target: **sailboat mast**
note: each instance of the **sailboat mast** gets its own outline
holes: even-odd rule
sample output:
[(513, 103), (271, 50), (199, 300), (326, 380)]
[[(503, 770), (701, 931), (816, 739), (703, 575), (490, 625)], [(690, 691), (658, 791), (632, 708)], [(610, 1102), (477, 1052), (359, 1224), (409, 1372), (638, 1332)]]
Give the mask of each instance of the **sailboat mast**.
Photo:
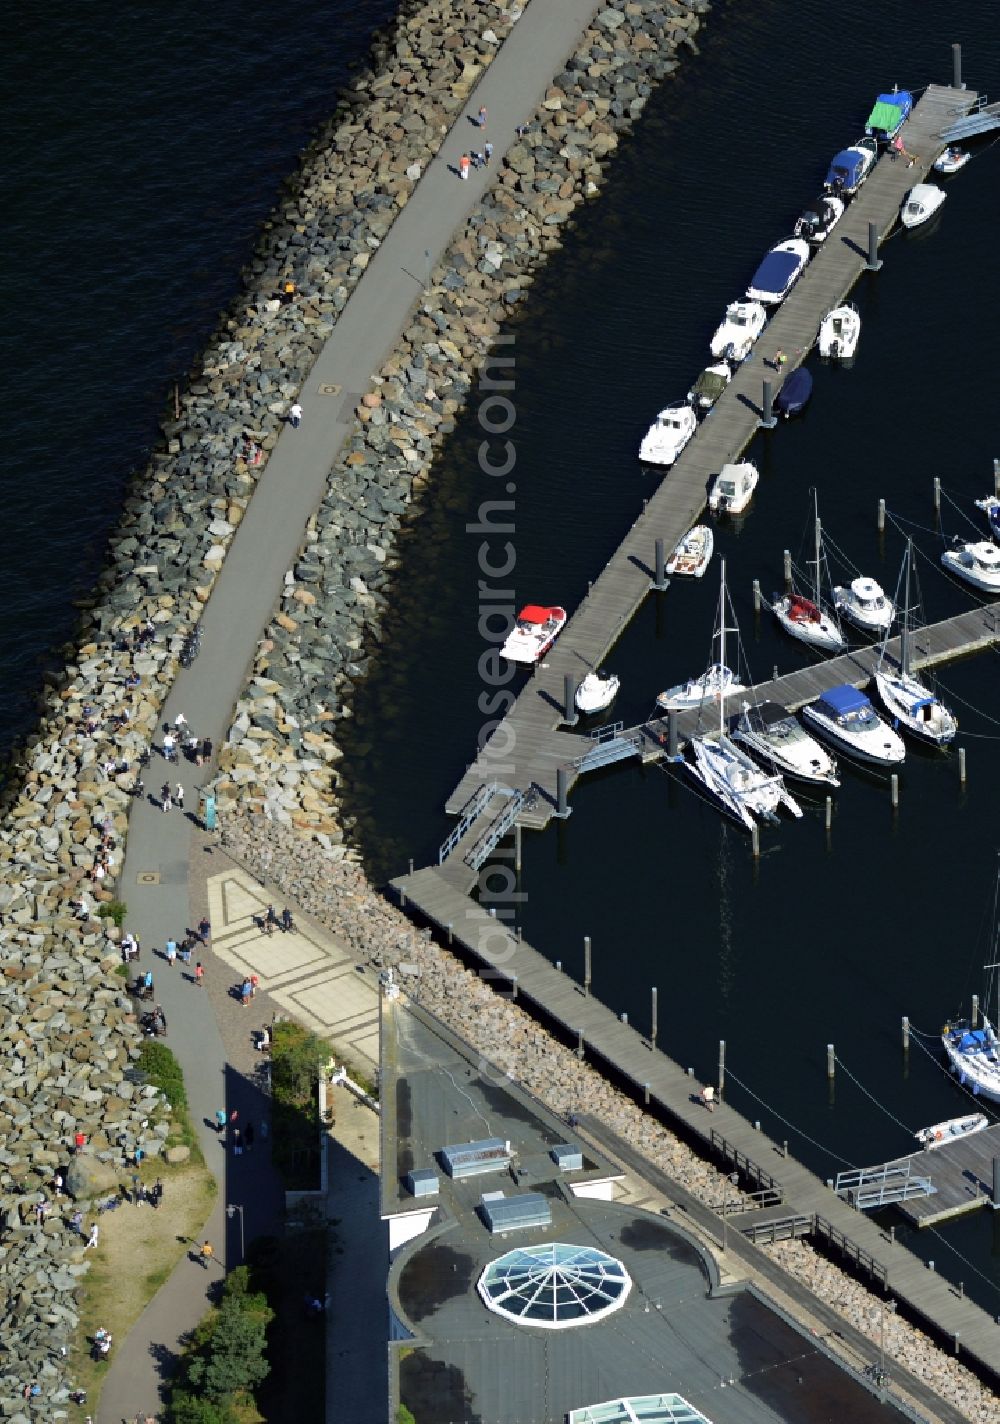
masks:
[[(726, 600), (725, 596), (726, 580), (726, 568), (725, 559), (720, 559), (720, 568), (721, 572), (719, 616), (720, 628), (720, 667), (725, 669), (726, 663)], [(719, 704), (720, 736), (724, 730), (724, 699), (720, 682)], [(724, 674), (720, 673), (720, 679)]]
[(814, 490), (814, 517), (815, 539), (815, 567), (814, 590), (814, 601), (817, 608), (821, 608), (820, 599), (820, 568), (821, 546), (821, 525), (818, 513), (818, 497)]
[(904, 593), (904, 610), (901, 634), (901, 655), (900, 659), (901, 671), (904, 677), (909, 675), (909, 663), (910, 659), (909, 636), (910, 584), (910, 574), (912, 558), (912, 539), (908, 538), (907, 542)]

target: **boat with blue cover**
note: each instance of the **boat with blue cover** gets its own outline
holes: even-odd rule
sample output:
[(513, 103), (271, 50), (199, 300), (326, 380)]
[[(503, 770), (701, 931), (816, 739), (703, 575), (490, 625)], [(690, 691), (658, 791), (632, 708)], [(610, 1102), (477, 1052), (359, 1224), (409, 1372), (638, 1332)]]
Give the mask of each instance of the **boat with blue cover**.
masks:
[(895, 89), (891, 92), (879, 94), (867, 121), (866, 133), (885, 143), (891, 140), (900, 130), (913, 109), (913, 95), (908, 91)]
[(867, 177), (877, 158), (877, 141), (871, 137), (864, 137), (834, 156), (823, 184), (827, 189), (839, 196), (850, 196), (856, 193)]
[(766, 305), (776, 305), (783, 301), (808, 262), (811, 254), (808, 242), (801, 238), (789, 238), (776, 245), (766, 255), (759, 265), (746, 291), (747, 299)]
[(905, 746), (900, 737), (877, 714), (869, 698), (852, 684), (842, 684), (829, 689), (815, 702), (802, 708), (802, 718), (816, 733), (856, 759), (879, 766), (897, 766), (905, 760)]
[(942, 1042), (949, 1061), (962, 1086), (969, 1086), (974, 1095), (983, 1095), (1000, 1102), (1000, 1042), (991, 1022), (984, 1015), (981, 1027), (973, 1028), (967, 1019), (944, 1025)]
[(775, 400), (775, 407), (786, 419), (801, 412), (811, 397), (813, 386), (813, 379), (809, 371), (802, 366), (791, 372), (784, 382)]

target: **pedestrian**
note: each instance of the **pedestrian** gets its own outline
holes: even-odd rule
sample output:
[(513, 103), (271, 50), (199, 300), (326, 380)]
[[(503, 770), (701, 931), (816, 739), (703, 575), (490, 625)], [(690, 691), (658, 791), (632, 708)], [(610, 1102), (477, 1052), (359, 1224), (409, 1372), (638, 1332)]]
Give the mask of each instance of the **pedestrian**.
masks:
[(77, 1210), (72, 1215), (70, 1219), (70, 1226), (77, 1234), (82, 1235), (83, 1214), (81, 1210)]
[(202, 1245), (199, 1252), (199, 1257), (204, 1268), (207, 1270), (214, 1256), (214, 1251), (210, 1242), (206, 1240)]
[(186, 966), (190, 964), (193, 945), (193, 941), (191, 937), (187, 937), (182, 941), (178, 951), (179, 957)]
[(227, 1121), (227, 1115), (224, 1109), (216, 1110), (215, 1117), (216, 1129), (217, 1133), (221, 1135), (225, 1129)]
[(143, 997), (147, 1000), (151, 1000), (153, 996), (154, 983), (152, 971), (147, 971), (143, 977)]
[(180, 736), (187, 724), (187, 719), (183, 713), (179, 712), (174, 719), (174, 727), (176, 736)]
[(204, 981), (204, 968), (200, 960), (196, 964), (194, 972), (194, 982), (197, 987), (203, 987)]
[(487, 141), (484, 146), (484, 154), (485, 164), (489, 166), (493, 155), (494, 147), (492, 143)]
[(168, 813), (171, 809), (172, 803), (171, 793), (169, 785), (165, 782), (161, 789), (160, 797), (161, 803), (161, 809), (164, 813)]
[(184, 801), (184, 789), (181, 783), (178, 782), (175, 789), (174, 798), (178, 807), (183, 807)]
[(243, 1142), (241, 1129), (237, 1127), (232, 1131), (230, 1139), (234, 1154), (236, 1156), (242, 1155), (243, 1147)]
[(254, 1143), (254, 1130), (252, 1122), (247, 1124), (243, 1136), (243, 1140), (248, 1152), (252, 1151)]
[(275, 926), (279, 924), (278, 917), (274, 909), (273, 904), (269, 903), (266, 912), (266, 921), (268, 934), (272, 933)]
[(239, 1117), (239, 1110), (235, 1108), (229, 1112), (229, 1125), (232, 1127), (236, 1125)]
[(176, 739), (169, 731), (164, 734), (162, 745), (162, 752), (164, 760), (169, 762), (175, 760), (176, 756)]
[(701, 1089), (700, 1100), (703, 1104), (710, 1112), (714, 1112), (715, 1108), (715, 1090), (711, 1085), (707, 1085)]
[(205, 738), (202, 743), (202, 755), (205, 762), (210, 763), (213, 752), (213, 744), (211, 738)]
[(79, 1130), (75, 1133), (74, 1140), (74, 1144), (76, 1151), (81, 1151), (86, 1145), (87, 1139), (86, 1135), (83, 1131)]
[(487, 110), (486, 106), (481, 106), (478, 112), (478, 126), (482, 128), (486, 126), (487, 120)]
[(138, 1174), (133, 1174), (131, 1179), (132, 1183), (132, 1199), (134, 1204), (139, 1204), (142, 1199), (140, 1195), (142, 1185)]
[(165, 957), (169, 967), (173, 967), (177, 956), (177, 947), (176, 942), (172, 939), (168, 939), (165, 946)]
[(288, 417), (290, 425), (294, 428), (298, 428), (301, 422), (303, 413), (301, 405), (296, 401), (290, 408)]
[(210, 922), (207, 917), (203, 917), (199, 922), (197, 930), (198, 935), (202, 943), (207, 945), (210, 935)]
[(91, 1228), (84, 1250), (97, 1247), (99, 1243), (99, 1227), (96, 1222)]
[(528, 124), (523, 123), (516, 126), (515, 131), (516, 137), (520, 138), (524, 136), (528, 130)]
[(245, 978), (241, 985), (240, 994), (241, 1003), (243, 1007), (248, 1007), (252, 994), (252, 988), (250, 978)]
[(787, 356), (780, 347), (775, 352), (772, 364), (777, 371), (787, 363)]
[(289, 908), (285, 907), (282, 912), (280, 922), (282, 931), (287, 932), (294, 929), (293, 919)]
[(62, 1174), (58, 1172), (54, 1175), (53, 1186), (54, 1194), (58, 1197), (63, 1195), (64, 1180)]
[(471, 162), (469, 155), (463, 154), (459, 161), (459, 167), (460, 177), (463, 181), (468, 179)]
[(158, 1177), (149, 1195), (149, 1199), (150, 1203), (154, 1209), (158, 1209), (163, 1197), (164, 1191), (162, 1180)]
[(472, 166), (477, 170), (485, 166), (485, 159), (483, 153), (476, 151), (472, 151), (471, 158)]
[(251, 998), (255, 998), (259, 983), (259, 976), (253, 972), (250, 977), (251, 994)]

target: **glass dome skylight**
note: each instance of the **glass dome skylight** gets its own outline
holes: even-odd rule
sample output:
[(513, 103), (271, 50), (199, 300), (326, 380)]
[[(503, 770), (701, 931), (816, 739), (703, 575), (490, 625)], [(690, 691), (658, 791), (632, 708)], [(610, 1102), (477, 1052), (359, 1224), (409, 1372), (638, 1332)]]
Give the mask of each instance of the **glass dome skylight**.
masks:
[(549, 1329), (562, 1329), (596, 1320), (620, 1308), (627, 1298), (632, 1283), (623, 1263), (595, 1248), (553, 1243), (512, 1250), (491, 1263), (483, 1273), (478, 1283), (479, 1294), (489, 1309), (519, 1324)]

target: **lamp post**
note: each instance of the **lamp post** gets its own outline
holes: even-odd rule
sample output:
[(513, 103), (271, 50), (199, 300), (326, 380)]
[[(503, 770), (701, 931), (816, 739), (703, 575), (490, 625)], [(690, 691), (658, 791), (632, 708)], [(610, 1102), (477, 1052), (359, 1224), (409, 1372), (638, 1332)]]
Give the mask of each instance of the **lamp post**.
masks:
[(243, 1263), (245, 1256), (244, 1229), (244, 1209), (242, 1205), (236, 1204), (231, 1204), (226, 1206), (226, 1214), (230, 1221), (238, 1212), (239, 1216), (240, 1244), (240, 1262)]

